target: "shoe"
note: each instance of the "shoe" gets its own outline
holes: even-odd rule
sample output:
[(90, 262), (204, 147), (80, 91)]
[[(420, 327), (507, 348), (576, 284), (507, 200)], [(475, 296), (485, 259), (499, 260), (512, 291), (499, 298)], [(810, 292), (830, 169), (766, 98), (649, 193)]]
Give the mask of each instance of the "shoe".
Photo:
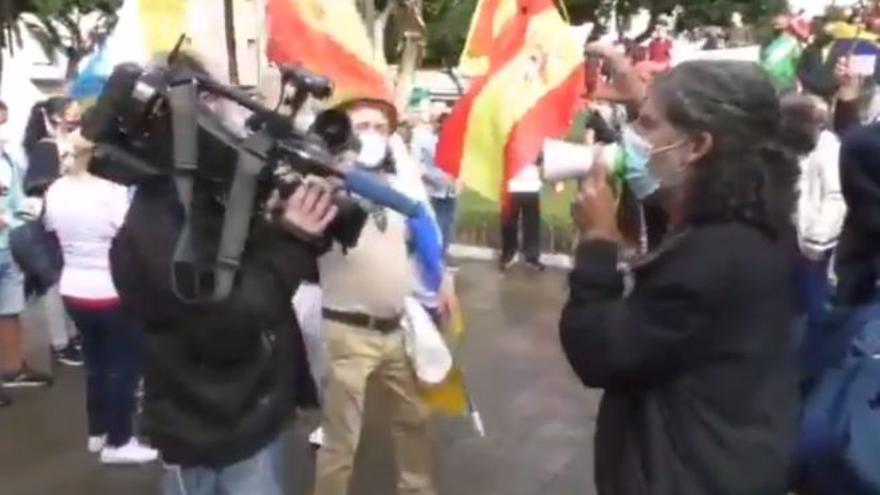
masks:
[(527, 260), (526, 263), (527, 266), (533, 269), (541, 272), (545, 271), (546, 267), (541, 261), (532, 259), (534, 260)]
[(4, 393), (2, 388), (0, 388), (0, 408), (6, 407), (12, 405), (12, 400), (10, 396)]
[(79, 367), (83, 365), (83, 356), (81, 350), (77, 348), (75, 344), (71, 341), (64, 348), (58, 349), (53, 348), (52, 352), (55, 359), (60, 363), (68, 366)]
[(2, 379), (4, 388), (48, 387), (53, 384), (53, 379), (50, 375), (30, 369), (25, 363), (19, 371), (3, 375)]
[(308, 440), (311, 445), (316, 448), (319, 448), (323, 446), (325, 442), (325, 437), (324, 432), (322, 427), (318, 427), (309, 435)]
[(516, 261), (515, 255), (514, 257), (508, 258), (502, 258), (499, 262), (499, 267), (500, 271), (504, 272), (506, 271), (513, 266)]
[(127, 444), (118, 447), (106, 446), (101, 450), (100, 461), (102, 464), (115, 465), (133, 465), (149, 463), (158, 460), (158, 451), (142, 444), (135, 438), (131, 438)]
[(100, 435), (98, 436), (89, 436), (87, 446), (88, 452), (95, 454), (101, 452), (105, 448), (106, 444), (107, 435)]

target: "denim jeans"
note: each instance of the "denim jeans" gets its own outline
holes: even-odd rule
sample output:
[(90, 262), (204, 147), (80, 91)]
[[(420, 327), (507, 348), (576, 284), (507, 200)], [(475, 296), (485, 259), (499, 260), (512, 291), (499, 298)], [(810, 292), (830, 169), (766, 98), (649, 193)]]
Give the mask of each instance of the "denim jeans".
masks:
[(282, 495), (282, 442), (280, 437), (250, 458), (222, 468), (166, 466), (162, 482), (162, 495)]
[(454, 230), (456, 218), (457, 197), (433, 197), (431, 201), (441, 233), (443, 245), (443, 253), (446, 254), (449, 246), (454, 238)]
[(81, 333), (86, 375), (86, 396), (89, 436), (107, 435), (107, 443), (111, 446), (125, 445), (133, 435), (133, 417), (135, 409), (135, 391), (141, 372), (143, 339), (141, 326), (118, 304), (109, 307), (87, 308), (65, 301), (65, 307)]
[(12, 258), (11, 252), (7, 249), (0, 248), (0, 317), (17, 316), (24, 310), (25, 303), (24, 290), (24, 278), (18, 266)]

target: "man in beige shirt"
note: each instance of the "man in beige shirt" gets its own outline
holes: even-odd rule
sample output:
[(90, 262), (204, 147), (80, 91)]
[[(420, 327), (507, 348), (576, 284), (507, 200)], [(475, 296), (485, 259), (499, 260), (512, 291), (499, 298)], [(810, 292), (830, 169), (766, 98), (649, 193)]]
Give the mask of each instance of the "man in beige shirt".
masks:
[[(395, 442), (399, 472), (398, 493), (402, 495), (435, 495), (431, 477), (430, 445), (427, 434), (428, 413), (404, 346), (404, 333), (401, 327), (405, 298), (419, 291), (418, 277), (408, 252), (406, 218), (390, 209), (369, 205), (370, 214), (356, 247), (345, 250), (336, 245), (319, 260), (329, 366), (324, 392), (323, 426), (326, 443), (318, 451), (315, 495), (343, 495), (347, 493), (360, 436), (368, 378), (372, 376), (391, 392), (395, 402), (387, 405), (392, 417), (392, 434)], [(362, 145), (356, 166), (374, 173), (377, 178), (418, 200), (426, 201), (426, 193), (416, 170), (400, 160), (403, 145), (392, 138), (396, 123), (396, 111), (388, 102), (375, 100), (356, 100), (344, 105)]]

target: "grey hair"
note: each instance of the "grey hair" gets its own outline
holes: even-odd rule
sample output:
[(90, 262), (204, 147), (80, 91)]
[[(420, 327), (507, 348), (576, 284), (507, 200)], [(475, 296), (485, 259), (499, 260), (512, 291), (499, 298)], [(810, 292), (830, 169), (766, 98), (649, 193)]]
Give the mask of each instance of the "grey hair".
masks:
[(655, 79), (651, 91), (671, 125), (689, 135), (710, 134), (713, 138), (711, 150), (701, 159), (689, 183), (685, 217), (689, 223), (703, 223), (736, 221), (751, 225), (774, 237), (789, 229), (795, 197), (795, 183), (799, 169), (795, 155), (782, 139), (780, 101), (770, 79), (758, 65), (750, 62), (722, 61), (697, 61), (684, 63)]

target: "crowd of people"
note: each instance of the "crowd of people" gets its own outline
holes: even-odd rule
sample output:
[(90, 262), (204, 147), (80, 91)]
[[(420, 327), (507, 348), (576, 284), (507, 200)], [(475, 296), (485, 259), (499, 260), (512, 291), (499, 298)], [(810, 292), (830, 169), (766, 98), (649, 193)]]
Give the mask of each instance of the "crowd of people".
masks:
[[(818, 488), (816, 469), (799, 457), (803, 408), (813, 387), (803, 376), (800, 349), (811, 344), (833, 308), (860, 308), (878, 299), (880, 247), (880, 130), (871, 109), (878, 80), (857, 65), (852, 43), (838, 48), (840, 24), (816, 22), (809, 33), (790, 17), (778, 17), (775, 39), (764, 47), (761, 62), (693, 61), (670, 67), (671, 41), (659, 35), (643, 51), (590, 43), (586, 49), (587, 69), (595, 71), (578, 138), (595, 152), (592, 171), (580, 180), (572, 212), (577, 238), (569, 295), (559, 322), (562, 349), (577, 377), (587, 386), (604, 390), (595, 438), (596, 486), (600, 495), (837, 494)], [(408, 350), (404, 322), (411, 311), (422, 311), (439, 325), (454, 297), (448, 272), (437, 287), (425, 282), (412, 241), (420, 232), (406, 216), (363, 199), (364, 216), (352, 240), (326, 236), (341, 214), (332, 182), (310, 177), (285, 200), (273, 195), (266, 215), (255, 218), (234, 286), (222, 301), (183, 302), (168, 275), (183, 220), (178, 189), (170, 176), (127, 188), (90, 173), (95, 144), (81, 136), (82, 110), (77, 102), (57, 96), (35, 106), (22, 144), (0, 141), (0, 406), (12, 405), (14, 387), (52, 385), (52, 376), (31, 369), (24, 357), (21, 316), (27, 304), (45, 313), (55, 359), (86, 368), (87, 447), (104, 465), (164, 462), (163, 494), (282, 494), (282, 432), (298, 407), (321, 406), (314, 494), (347, 494), (360, 439), (371, 380), (392, 392), (383, 408), (392, 418), (400, 494), (434, 494), (426, 407)], [(434, 157), (446, 107), (422, 109), (404, 122), (393, 103), (363, 96), (340, 103), (358, 140), (337, 153), (340, 170), (358, 169), (431, 209), (445, 256), (454, 236), (457, 203), (463, 185), (438, 167)], [(508, 182), (509, 208), (503, 220), (499, 267), (509, 269), (521, 250), (525, 263), (540, 271), (541, 156)], [(34, 268), (33, 253), (55, 246), (62, 260), (57, 278)], [(231, 115), (220, 101), (204, 98), (199, 104), (219, 114)], [(871, 34), (880, 24), (867, 20), (850, 38)], [(206, 73), (197, 61), (182, 57), (189, 70)], [(640, 70), (641, 56), (656, 64), (648, 71)], [(0, 127), (8, 110), (0, 103)]]

